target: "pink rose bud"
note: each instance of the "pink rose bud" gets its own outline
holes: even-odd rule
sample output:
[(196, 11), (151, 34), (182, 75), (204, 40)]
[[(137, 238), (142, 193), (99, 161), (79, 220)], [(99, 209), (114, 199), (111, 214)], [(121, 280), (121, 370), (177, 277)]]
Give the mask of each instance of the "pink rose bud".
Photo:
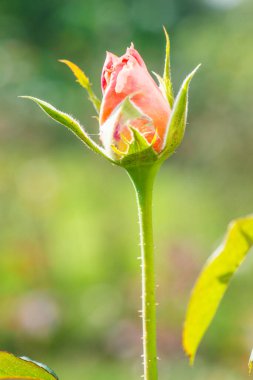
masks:
[[(126, 53), (120, 57), (108, 52), (102, 72), (101, 84), (103, 93), (103, 98), (101, 106), (99, 119), (100, 123), (100, 134), (101, 140), (107, 152), (112, 156), (114, 155), (112, 147), (114, 147), (120, 152), (127, 153), (128, 147), (133, 138), (131, 127), (136, 129), (146, 139), (148, 143), (152, 143), (155, 151), (159, 153), (163, 150), (169, 118), (171, 113), (170, 105), (160, 89), (149, 73), (143, 60), (132, 44), (130, 48), (127, 48)], [(126, 113), (122, 102), (127, 98), (129, 99), (135, 112)]]

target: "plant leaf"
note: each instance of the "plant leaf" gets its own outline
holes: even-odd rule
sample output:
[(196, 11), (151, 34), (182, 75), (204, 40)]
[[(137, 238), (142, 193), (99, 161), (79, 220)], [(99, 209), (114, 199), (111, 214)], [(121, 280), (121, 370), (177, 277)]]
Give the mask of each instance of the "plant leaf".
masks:
[(68, 60), (62, 59), (58, 61), (65, 64), (70, 68), (76, 78), (78, 83), (84, 88), (86, 89), (90, 86), (90, 82), (89, 79), (83, 71), (77, 65), (70, 61)]
[(215, 314), (232, 277), (245, 258), (253, 244), (253, 214), (233, 221), (229, 226), (223, 242), (208, 260), (197, 280), (192, 292), (187, 310), (186, 318), (184, 326), (183, 337), (183, 342), (184, 350), (190, 358), (191, 364), (194, 361), (195, 355), (201, 341)]
[(0, 379), (3, 380), (11, 379), (20, 380), (58, 380), (58, 378), (53, 371), (43, 364), (33, 361), (27, 358), (21, 358), (17, 357), (10, 353), (2, 351), (0, 351)]
[(249, 360), (248, 366), (249, 372), (249, 376), (252, 372), (253, 366), (253, 350), (252, 350)]
[(28, 362), (34, 363), (35, 364), (40, 367), (44, 369), (52, 375), (58, 380), (59, 380), (59, 379), (55, 372), (45, 364), (41, 363), (30, 358), (26, 356), (21, 356), (23, 357), (19, 357), (19, 358)]
[(166, 96), (171, 107), (172, 109), (174, 101), (174, 100), (172, 84), (171, 77), (170, 58), (170, 41), (169, 36), (165, 27), (163, 27), (165, 35), (166, 40), (165, 61), (163, 77), (163, 81), (165, 90)]
[(70, 69), (73, 73), (76, 78), (77, 78), (77, 82), (88, 92), (89, 98), (98, 114), (100, 110), (101, 102), (95, 94), (92, 89), (92, 85), (89, 80), (89, 79), (86, 75), (77, 65), (72, 62), (68, 60), (62, 59), (64, 60), (59, 60), (59, 62), (66, 64)]
[(199, 64), (185, 79), (180, 89), (175, 101), (172, 111), (167, 129), (167, 135), (165, 139), (164, 149), (161, 154), (161, 158), (167, 159), (172, 153), (174, 153), (177, 148), (181, 143), (184, 136), (186, 124), (188, 103), (188, 95), (189, 85), (191, 80), (200, 66)]
[(99, 147), (88, 135), (78, 121), (69, 115), (63, 112), (58, 110), (54, 107), (48, 103), (44, 101), (34, 97), (28, 96), (20, 96), (23, 98), (29, 99), (35, 102), (46, 114), (59, 123), (63, 125), (72, 131), (75, 135), (81, 139), (83, 143), (96, 153), (97, 153), (108, 159), (109, 161), (114, 162), (111, 158), (106, 155), (103, 148)]

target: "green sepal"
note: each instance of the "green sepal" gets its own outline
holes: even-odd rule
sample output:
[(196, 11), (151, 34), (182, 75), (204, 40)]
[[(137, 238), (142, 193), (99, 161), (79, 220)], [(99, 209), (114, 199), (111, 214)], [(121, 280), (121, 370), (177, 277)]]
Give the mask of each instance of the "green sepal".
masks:
[(145, 138), (136, 128), (130, 127), (130, 129), (133, 135), (133, 139), (131, 143), (129, 145), (128, 151), (128, 155), (135, 154), (137, 154), (149, 148), (150, 146), (150, 145)]
[(168, 101), (172, 109), (173, 106), (174, 100), (174, 98), (172, 85), (171, 76), (170, 57), (170, 41), (169, 36), (165, 27), (163, 27), (165, 35), (166, 41), (165, 60), (164, 70), (163, 77), (163, 85), (165, 89), (165, 93)]
[(174, 104), (169, 121), (167, 129), (167, 135), (166, 135), (163, 149), (161, 155), (160, 154), (161, 159), (166, 159), (175, 152), (175, 151), (181, 143), (183, 139), (185, 131), (187, 118), (188, 98), (189, 84), (194, 75), (200, 66), (199, 64), (185, 79), (183, 83), (175, 100)]
[(29, 99), (33, 101), (49, 116), (57, 122), (63, 125), (72, 131), (85, 145), (96, 153), (97, 153), (114, 163), (114, 161), (109, 157), (108, 157), (103, 148), (97, 145), (88, 135), (78, 121), (66, 113), (58, 110), (53, 106), (46, 102), (37, 98), (29, 96), (21, 96), (21, 98)]
[(136, 167), (149, 166), (154, 163), (158, 161), (158, 156), (153, 149), (152, 146), (148, 146), (150, 147), (138, 153), (127, 155), (120, 160), (119, 165), (125, 168)]
[(125, 168), (145, 166), (145, 165), (149, 166), (153, 163), (157, 162), (158, 160), (158, 156), (154, 150), (151, 145), (148, 148), (137, 153), (132, 153), (134, 154), (127, 155), (121, 159), (120, 158), (119, 165)]
[(252, 349), (248, 364), (249, 376), (252, 372), (253, 366), (253, 351)]
[(192, 292), (188, 306), (184, 325), (183, 338), (183, 346), (186, 353), (189, 357), (192, 364), (193, 362), (199, 345), (205, 333), (214, 317), (222, 299), (227, 289), (231, 279), (239, 267), (243, 262), (253, 244), (253, 214), (245, 217), (235, 220), (229, 225), (225, 238), (223, 242), (208, 260), (197, 280)]
[(128, 147), (127, 151), (120, 151), (116, 146), (112, 145), (111, 147), (112, 149), (117, 155), (125, 157), (125, 156), (133, 154), (138, 154), (144, 150), (145, 150), (150, 147), (150, 145), (145, 138), (137, 129), (130, 126), (129, 127), (130, 132), (131, 130), (132, 136), (132, 141), (128, 141), (122, 133), (121, 138), (121, 139)]
[(145, 138), (136, 128), (130, 127), (133, 135), (133, 141), (129, 144), (129, 148), (127, 153), (120, 161), (120, 165), (126, 168), (136, 166), (150, 165), (158, 160), (158, 154), (154, 150), (151, 143), (150, 145)]
[(18, 380), (59, 380), (56, 374), (44, 364), (36, 362), (27, 358), (18, 357), (8, 352), (0, 351), (0, 380), (9, 380), (13, 379)]

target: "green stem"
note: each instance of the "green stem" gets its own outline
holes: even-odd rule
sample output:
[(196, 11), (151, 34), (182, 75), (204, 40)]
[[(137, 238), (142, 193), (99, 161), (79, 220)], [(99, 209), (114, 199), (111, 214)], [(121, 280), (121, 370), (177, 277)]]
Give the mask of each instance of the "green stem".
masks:
[(151, 166), (134, 168), (128, 171), (136, 191), (140, 229), (140, 237), (142, 269), (142, 308), (143, 348), (144, 380), (157, 380), (158, 376), (157, 365), (156, 328), (156, 301), (155, 292), (156, 288), (155, 279), (154, 256), (153, 231), (152, 220), (152, 199), (154, 178), (157, 171), (157, 167), (153, 165)]

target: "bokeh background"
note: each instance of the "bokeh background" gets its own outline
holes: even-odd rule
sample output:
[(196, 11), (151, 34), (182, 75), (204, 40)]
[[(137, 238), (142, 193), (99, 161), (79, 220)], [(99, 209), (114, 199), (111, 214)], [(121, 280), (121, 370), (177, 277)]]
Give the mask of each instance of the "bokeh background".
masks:
[(185, 140), (176, 154), (163, 166), (156, 183), (154, 199), (155, 232), (158, 293), (158, 332), (161, 379), (226, 380), (247, 378), (247, 361), (253, 342), (253, 308), (252, 304), (253, 270), (253, 257), (249, 257), (234, 279), (214, 321), (202, 344), (194, 367), (190, 369), (181, 347), (181, 330), (188, 298), (195, 279), (207, 257), (220, 242), (229, 220), (253, 212), (253, 94), (253, 4), (252, 0), (44, 0), (1, 0), (0, 5), (0, 316), (0, 348), (45, 362), (65, 380), (83, 378), (93, 380), (135, 379), (141, 376), (140, 303), (140, 271), (138, 257), (138, 228), (134, 192), (125, 173), (92, 154), (69, 132), (46, 117), (30, 102), (18, 99), (18, 95), (31, 95), (44, 99), (79, 118), (94, 138), (98, 138), (98, 125), (85, 93), (75, 82), (69, 70), (56, 60), (62, 58), (70, 59), (82, 67), (93, 82), (95, 91), (100, 95), (100, 75), (106, 49), (120, 55), (133, 40), (151, 70), (161, 73), (163, 68), (164, 46), (163, 23), (170, 33), (172, 49), (172, 73), (176, 92), (184, 78), (200, 61), (203, 65), (191, 85), (189, 119)]

